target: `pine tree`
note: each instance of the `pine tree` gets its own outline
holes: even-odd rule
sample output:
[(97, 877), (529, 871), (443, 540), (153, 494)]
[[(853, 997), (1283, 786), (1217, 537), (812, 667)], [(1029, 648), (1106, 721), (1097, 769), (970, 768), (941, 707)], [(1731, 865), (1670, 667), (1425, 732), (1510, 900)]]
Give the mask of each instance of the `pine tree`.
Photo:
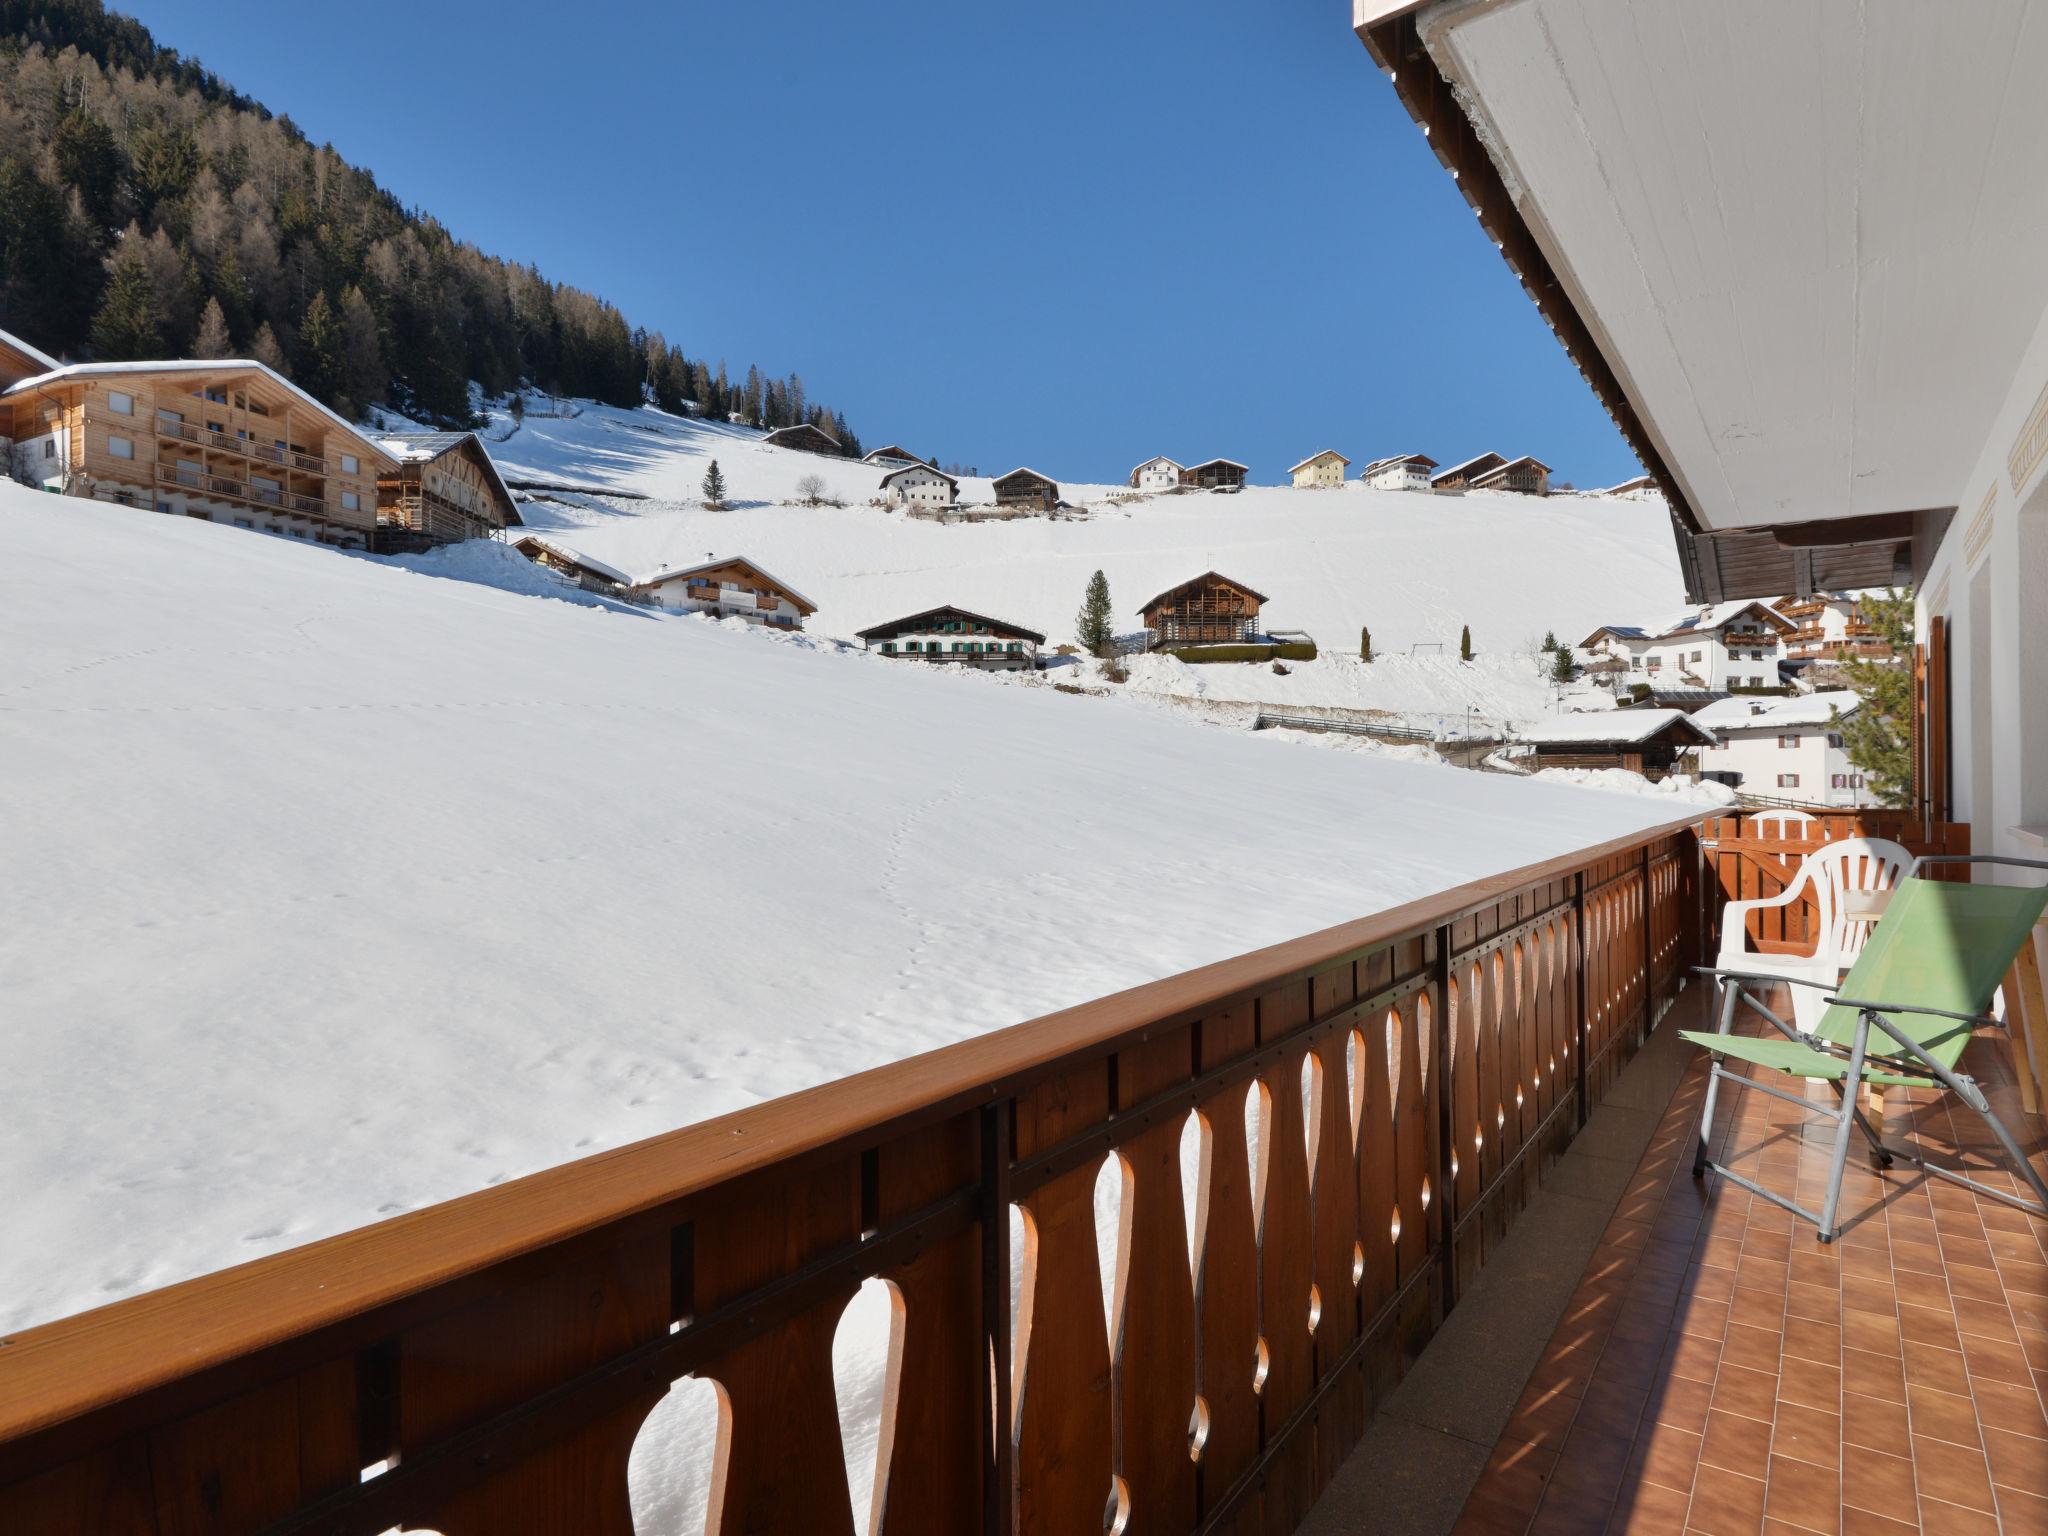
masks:
[(1553, 682), (1567, 683), (1573, 680), (1576, 670), (1572, 654), (1568, 649), (1558, 645), (1553, 652), (1553, 662), (1550, 675)]
[(202, 314), (193, 350), (196, 357), (213, 359), (226, 358), (232, 355), (233, 345), (222, 308), (217, 298), (210, 297)]
[(298, 362), (295, 377), (307, 391), (322, 399), (335, 399), (342, 393), (341, 346), (339, 323), (325, 293), (320, 291), (314, 295), (306, 310), (298, 339)]
[(250, 347), (250, 356), (279, 373), (289, 377), (290, 371), (283, 349), (269, 323), (265, 321), (259, 327)]
[(1461, 661), (1469, 662), (1473, 655), (1469, 625), (1461, 627), (1460, 650), (1460, 657)]
[(1360, 641), (1360, 657), (1363, 662), (1369, 663), (1373, 660), (1371, 638), (1369, 628), (1362, 626)]
[(1089, 580), (1082, 605), (1077, 615), (1076, 632), (1084, 652), (1100, 656), (1107, 652), (1113, 639), (1113, 612), (1108, 584), (1104, 572), (1098, 569)]
[(1562, 649), (1554, 630), (1547, 630), (1540, 648), (1543, 653), (1556, 653)]
[(368, 406), (384, 399), (388, 380), (376, 316), (361, 287), (352, 284), (342, 292), (339, 327), (341, 388), (350, 415), (360, 416)]
[(163, 322), (156, 286), (138, 244), (124, 241), (109, 269), (109, 278), (101, 306), (93, 322), (92, 345), (104, 360), (128, 360), (161, 354)]
[(1848, 759), (1864, 772), (1868, 789), (1887, 807), (1904, 808), (1911, 804), (1913, 772), (1912, 739), (1913, 693), (1911, 671), (1905, 662), (1914, 646), (1912, 593), (1893, 590), (1881, 598), (1865, 596), (1858, 606), (1878, 636), (1890, 645), (1894, 660), (1843, 658), (1840, 664), (1850, 687), (1858, 694), (1861, 706), (1845, 718), (1836, 713), (1830, 723), (1840, 731)]
[(723, 509), (727, 494), (727, 486), (718, 462), (713, 458), (703, 480), (702, 491), (706, 506), (713, 509)]

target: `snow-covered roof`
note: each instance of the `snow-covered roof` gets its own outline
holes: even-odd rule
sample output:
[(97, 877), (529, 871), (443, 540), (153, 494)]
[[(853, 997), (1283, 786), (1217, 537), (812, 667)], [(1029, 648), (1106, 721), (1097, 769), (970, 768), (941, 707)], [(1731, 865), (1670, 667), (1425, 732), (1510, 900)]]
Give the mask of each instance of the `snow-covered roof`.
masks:
[(936, 476), (957, 489), (959, 483), (956, 478), (920, 461), (913, 461), (883, 475), (879, 483), (885, 487), (893, 480), (905, 475), (921, 472)]
[(637, 587), (651, 586), (678, 579), (684, 579), (724, 567), (738, 565), (752, 571), (766, 584), (792, 600), (807, 613), (817, 612), (817, 605), (754, 561), (742, 556), (733, 556), (702, 562), (691, 566), (670, 568), (633, 578), (630, 584)]
[(182, 372), (203, 373), (257, 372), (336, 426), (380, 452), (369, 430), (351, 423), (272, 368), (254, 359), (178, 359), (145, 361), (80, 363), (59, 366), (46, 373), (25, 379), (0, 392), (0, 398), (77, 378)]
[(1541, 721), (1519, 732), (1519, 740), (1537, 744), (1640, 744), (1675, 726), (1681, 735), (1689, 735), (1708, 745), (1715, 741), (1710, 731), (1699, 724), (1706, 711), (1694, 716), (1676, 708), (1633, 708), (1563, 716)]
[(1652, 476), (1645, 474), (1625, 480), (1605, 489), (1601, 494), (1610, 495), (1626, 494), (1639, 490), (1656, 489), (1656, 482)]
[(408, 431), (388, 434), (379, 440), (382, 446), (403, 461), (427, 462), (468, 445), (473, 446), (490, 480), (511, 510), (510, 515), (514, 522), (518, 521), (517, 502), (481, 438), (473, 431)]
[(1370, 474), (1378, 470), (1401, 464), (1416, 464), (1429, 469), (1437, 468), (1437, 462), (1424, 454), (1417, 453), (1387, 457), (1375, 460), (1365, 466), (1361, 474)]
[(1057, 483), (1050, 477), (1027, 467), (1020, 466), (1000, 476), (994, 477), (990, 484), (997, 485), (1020, 476), (1027, 476), (1042, 482), (1057, 489)]
[(1651, 638), (1663, 638), (1685, 634), (1717, 631), (1752, 609), (1781, 631), (1789, 631), (1797, 627), (1763, 601), (1738, 599), (1710, 605), (1703, 611), (1697, 610), (1681, 615)]
[(1037, 644), (1045, 644), (1046, 636), (1018, 625), (951, 605), (942, 605), (899, 619), (858, 631), (856, 636), (863, 640), (885, 637), (920, 628), (927, 621), (943, 615), (981, 624), (1006, 638), (1028, 639)]
[(1327, 458), (1335, 458), (1347, 467), (1351, 462), (1348, 458), (1334, 450), (1326, 449), (1318, 452), (1290, 467), (1288, 472), (1292, 474), (1310, 465)]
[(1505, 464), (1506, 458), (1496, 452), (1488, 451), (1460, 463), (1443, 468), (1433, 479), (1446, 479), (1471, 470), (1476, 466), (1487, 463), (1490, 468), (1493, 464)]
[(623, 586), (633, 585), (633, 578), (623, 571), (603, 561), (581, 553), (537, 533), (527, 533), (510, 540), (511, 547), (523, 552), (530, 549), (539, 549), (560, 560), (584, 568), (601, 577)]
[(889, 461), (900, 461), (906, 463), (917, 463), (922, 462), (919, 456), (903, 448), (899, 445), (892, 444), (876, 448), (863, 456), (862, 462), (874, 464)]
[(1212, 569), (1166, 589), (1138, 607), (1141, 614), (1192, 586), (1205, 581), (1215, 581), (1239, 590), (1252, 597), (1262, 604), (1270, 600), (1266, 595), (1233, 578), (1228, 577)]
[(1187, 467), (1192, 472), (1215, 466), (1228, 466), (1247, 471), (1249, 467), (1241, 462), (1219, 457), (1203, 461)]
[(1146, 469), (1158, 464), (1164, 464), (1170, 466), (1176, 470), (1183, 468), (1178, 462), (1165, 455), (1156, 455), (1134, 467), (1130, 474), (1134, 477)]
[(1546, 473), (1551, 472), (1551, 467), (1530, 455), (1523, 455), (1483, 471), (1477, 478), (1482, 479), (1491, 478), (1522, 466), (1531, 466)]
[(19, 337), (7, 331), (0, 330), (0, 345), (4, 345), (49, 370), (56, 370), (62, 366), (57, 359), (48, 355)]
[(1788, 697), (1736, 695), (1702, 708), (1693, 718), (1720, 732), (1750, 728), (1765, 730), (1791, 726), (1827, 725), (1836, 711), (1845, 718), (1860, 708), (1861, 697), (1852, 690), (1842, 689)]
[(769, 431), (761, 441), (769, 445), (779, 446), (778, 439), (808, 433), (814, 433), (824, 438), (836, 447), (840, 446), (839, 439), (830, 431), (811, 423), (797, 423)]
[(1643, 629), (1635, 626), (1602, 625), (1580, 642), (1580, 649), (1590, 648), (1604, 635), (1627, 641), (1645, 641), (1652, 637)]

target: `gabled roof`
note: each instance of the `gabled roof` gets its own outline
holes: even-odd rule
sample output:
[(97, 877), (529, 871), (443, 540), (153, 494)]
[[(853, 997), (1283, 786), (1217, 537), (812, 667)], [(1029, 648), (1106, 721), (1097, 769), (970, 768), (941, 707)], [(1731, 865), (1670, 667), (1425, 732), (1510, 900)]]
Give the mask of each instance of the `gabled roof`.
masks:
[(1156, 464), (1163, 464), (1171, 466), (1177, 471), (1186, 467), (1165, 455), (1156, 455), (1134, 467), (1130, 474), (1134, 477), (1144, 470)]
[(1591, 648), (1604, 634), (1628, 641), (1646, 641), (1652, 637), (1642, 627), (1632, 626), (1602, 625), (1578, 644), (1580, 649)]
[(732, 556), (703, 562), (690, 566), (669, 568), (633, 578), (631, 585), (644, 587), (690, 577), (729, 566), (740, 566), (754, 573), (762, 582), (793, 601), (807, 615), (817, 612), (817, 605), (786, 583), (777, 578), (756, 563), (742, 556)]
[(1383, 458), (1373, 461), (1366, 466), (1361, 474), (1366, 474), (1398, 464), (1418, 464), (1428, 469), (1437, 468), (1437, 462), (1426, 455), (1417, 453)]
[(810, 423), (798, 423), (772, 430), (766, 434), (762, 441), (771, 445), (779, 445), (779, 440), (783, 438), (813, 434), (823, 438), (835, 447), (841, 446), (835, 435), (825, 429)]
[(1488, 469), (1507, 462), (1503, 455), (1489, 451), (1461, 463), (1444, 468), (1432, 478), (1433, 482)]
[(1520, 741), (1541, 745), (1637, 745), (1670, 731), (1688, 744), (1716, 745), (1712, 732), (1697, 722), (1697, 717), (1675, 708), (1637, 708), (1563, 716), (1541, 721), (1517, 733)]
[(351, 423), (266, 364), (252, 359), (181, 359), (148, 361), (79, 363), (60, 366), (46, 373), (19, 381), (0, 393), (1, 398), (76, 379), (183, 372), (225, 374), (249, 372), (259, 374), (334, 425), (370, 446), (374, 451), (389, 459), (370, 429)]
[(430, 462), (456, 450), (467, 452), (480, 463), (497, 492), (504, 500), (510, 525), (521, 525), (517, 502), (480, 437), (473, 431), (408, 431), (388, 434), (378, 441), (402, 461)]
[(510, 541), (511, 547), (522, 552), (532, 549), (539, 549), (559, 560), (588, 570), (598, 576), (623, 587), (633, 585), (633, 579), (623, 571), (604, 562), (578, 552), (542, 535), (529, 532), (518, 536)]
[(20, 354), (30, 362), (38, 365), (45, 370), (56, 370), (62, 367), (59, 361), (31, 345), (18, 336), (0, 329), (0, 345)]
[(882, 475), (879, 484), (885, 487), (893, 480), (907, 474), (921, 472), (933, 475), (944, 480), (957, 490), (959, 482), (956, 478), (920, 461), (913, 461)]
[(1610, 495), (1626, 494), (1639, 490), (1656, 489), (1656, 482), (1653, 476), (1645, 474), (1625, 480), (1605, 489), (1601, 494)]
[(1047, 476), (1027, 467), (1021, 466), (991, 480), (992, 485), (998, 485), (1021, 476), (1036, 480), (1057, 490), (1057, 483)]
[(1473, 478), (1477, 481), (1483, 481), (1525, 466), (1533, 467), (1546, 473), (1551, 472), (1551, 467), (1528, 455), (1523, 455), (1481, 472)]
[(1351, 462), (1348, 458), (1334, 450), (1326, 449), (1318, 452), (1290, 467), (1288, 472), (1292, 474), (1303, 468), (1327, 458), (1334, 458), (1347, 467)]
[(1044, 635), (998, 619), (950, 605), (941, 605), (900, 619), (859, 631), (856, 637), (864, 640), (885, 637), (921, 627), (928, 621), (944, 616), (985, 625), (992, 631), (1009, 638), (1027, 639), (1036, 644), (1044, 644), (1046, 639)]
[(1844, 718), (1854, 713), (1863, 701), (1853, 690), (1841, 689), (1787, 697), (1740, 695), (1725, 698), (1699, 711), (1696, 718), (1718, 732), (1749, 728), (1766, 729), (1791, 726), (1815, 726), (1829, 724), (1836, 711)]
[(889, 460), (898, 460), (908, 463), (921, 463), (921, 458), (898, 445), (891, 444), (873, 450), (863, 456), (862, 463), (878, 463)]
[(1186, 467), (1188, 472), (1192, 473), (1215, 466), (1229, 466), (1248, 472), (1248, 466), (1240, 462), (1224, 458), (1213, 458)]
[(1221, 583), (1243, 592), (1262, 604), (1270, 599), (1244, 583), (1211, 570), (1167, 589), (1141, 605), (1138, 610), (1141, 614), (1199, 584), (1212, 581)]
[(1684, 614), (1653, 638), (1665, 638), (1688, 634), (1715, 632), (1747, 613), (1754, 612), (1782, 632), (1791, 632), (1798, 626), (1763, 601), (1739, 599), (1712, 605), (1703, 613)]

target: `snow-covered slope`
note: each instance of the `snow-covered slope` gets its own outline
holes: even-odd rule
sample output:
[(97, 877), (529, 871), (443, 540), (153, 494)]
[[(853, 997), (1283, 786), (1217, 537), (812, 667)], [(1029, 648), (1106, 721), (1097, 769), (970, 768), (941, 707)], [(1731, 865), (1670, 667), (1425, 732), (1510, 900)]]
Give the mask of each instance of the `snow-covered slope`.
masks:
[[(566, 599), (498, 545), (396, 565), (200, 523), (0, 487), (0, 801), (12, 808), (0, 854), (0, 991), (9, 1027), (0, 1091), (0, 1331), (90, 1306), (1640, 827), (1669, 814), (1660, 804), (1226, 731), (996, 679), (908, 668), (822, 642)], [(1152, 893), (1215, 887), (1160, 921)]]
[[(511, 478), (618, 488), (650, 499), (608, 504), (577, 498), (528, 505), (527, 520), (578, 548), (631, 571), (745, 552), (822, 604), (811, 630), (836, 636), (946, 601), (995, 614), (1069, 641), (1085, 582), (1096, 568), (1107, 572), (1121, 628), (1137, 630), (1143, 600), (1210, 567), (1267, 593), (1269, 627), (1309, 630), (1328, 653), (1357, 654), (1360, 627), (1369, 626), (1379, 653), (1403, 653), (1420, 641), (1454, 658), (1463, 624), (1483, 656), (1532, 651), (1547, 629), (1572, 643), (1601, 623), (1647, 622), (1681, 604), (1682, 590), (1666, 512), (1660, 502), (1585, 496), (1530, 497), (1477, 493), (1455, 498), (1347, 487), (1313, 492), (1258, 485), (1238, 494), (1187, 493), (1112, 504), (1127, 487), (1061, 483), (1065, 497), (1088, 508), (1085, 519), (942, 525), (872, 508), (881, 472), (873, 467), (767, 446), (751, 430), (586, 404), (574, 419), (533, 419), (493, 449)], [(723, 513), (702, 510), (700, 483), (711, 458), (718, 458), (735, 506)], [(801, 478), (815, 473), (845, 508), (793, 506)], [(1543, 696), (1534, 659), (1521, 664), (1518, 699)], [(991, 502), (987, 479), (962, 481), (963, 502)], [(1353, 690), (1324, 701), (1396, 708)], [(512, 425), (501, 413), (492, 433)]]

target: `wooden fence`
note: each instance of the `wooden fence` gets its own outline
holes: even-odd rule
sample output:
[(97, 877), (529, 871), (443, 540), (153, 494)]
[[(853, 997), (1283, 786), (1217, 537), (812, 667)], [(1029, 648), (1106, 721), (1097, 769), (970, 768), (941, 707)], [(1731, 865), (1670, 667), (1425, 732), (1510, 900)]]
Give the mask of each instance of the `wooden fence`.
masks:
[[(1970, 853), (1968, 824), (1924, 821), (1911, 811), (1865, 810), (1835, 814), (1817, 814), (1806, 822), (1785, 821), (1779, 813), (1770, 811), (1709, 819), (1698, 828), (1702, 851), (1717, 888), (1709, 918), (1717, 918), (1721, 902), (1778, 897), (1796, 877), (1803, 858), (1820, 846), (1847, 838), (1879, 838), (1899, 843), (1916, 855)], [(1797, 903), (1748, 915), (1751, 946), (1762, 952), (1813, 952), (1817, 907), (1804, 895)], [(1936, 875), (1966, 879), (1964, 865)]]
[[(1283, 1533), (1293, 1529), (1362, 1434), (1373, 1408), (1480, 1270), (1553, 1159), (1679, 989), (1700, 935), (1699, 851), (1686, 823), (1678, 822), (278, 1255), (0, 1340), (0, 1531), (374, 1534), (395, 1527), (464, 1536), (622, 1536), (631, 1531), (627, 1460), (648, 1413), (686, 1375), (715, 1382), (720, 1416), (709, 1530), (726, 1533)], [(872, 1509), (850, 1508), (830, 1352), (843, 1307), (869, 1276), (889, 1282), (894, 1320)], [(1092, 1193), (1106, 1157), (1119, 1161), (1124, 1195), (1107, 1321)], [(1023, 1216), (1023, 1290), (1011, 1336), (1012, 1210)], [(1191, 1115), (1201, 1139), (1200, 1175), (1184, 1201), (1181, 1144)], [(1248, 1099), (1258, 1111), (1255, 1158), (1244, 1134)]]

